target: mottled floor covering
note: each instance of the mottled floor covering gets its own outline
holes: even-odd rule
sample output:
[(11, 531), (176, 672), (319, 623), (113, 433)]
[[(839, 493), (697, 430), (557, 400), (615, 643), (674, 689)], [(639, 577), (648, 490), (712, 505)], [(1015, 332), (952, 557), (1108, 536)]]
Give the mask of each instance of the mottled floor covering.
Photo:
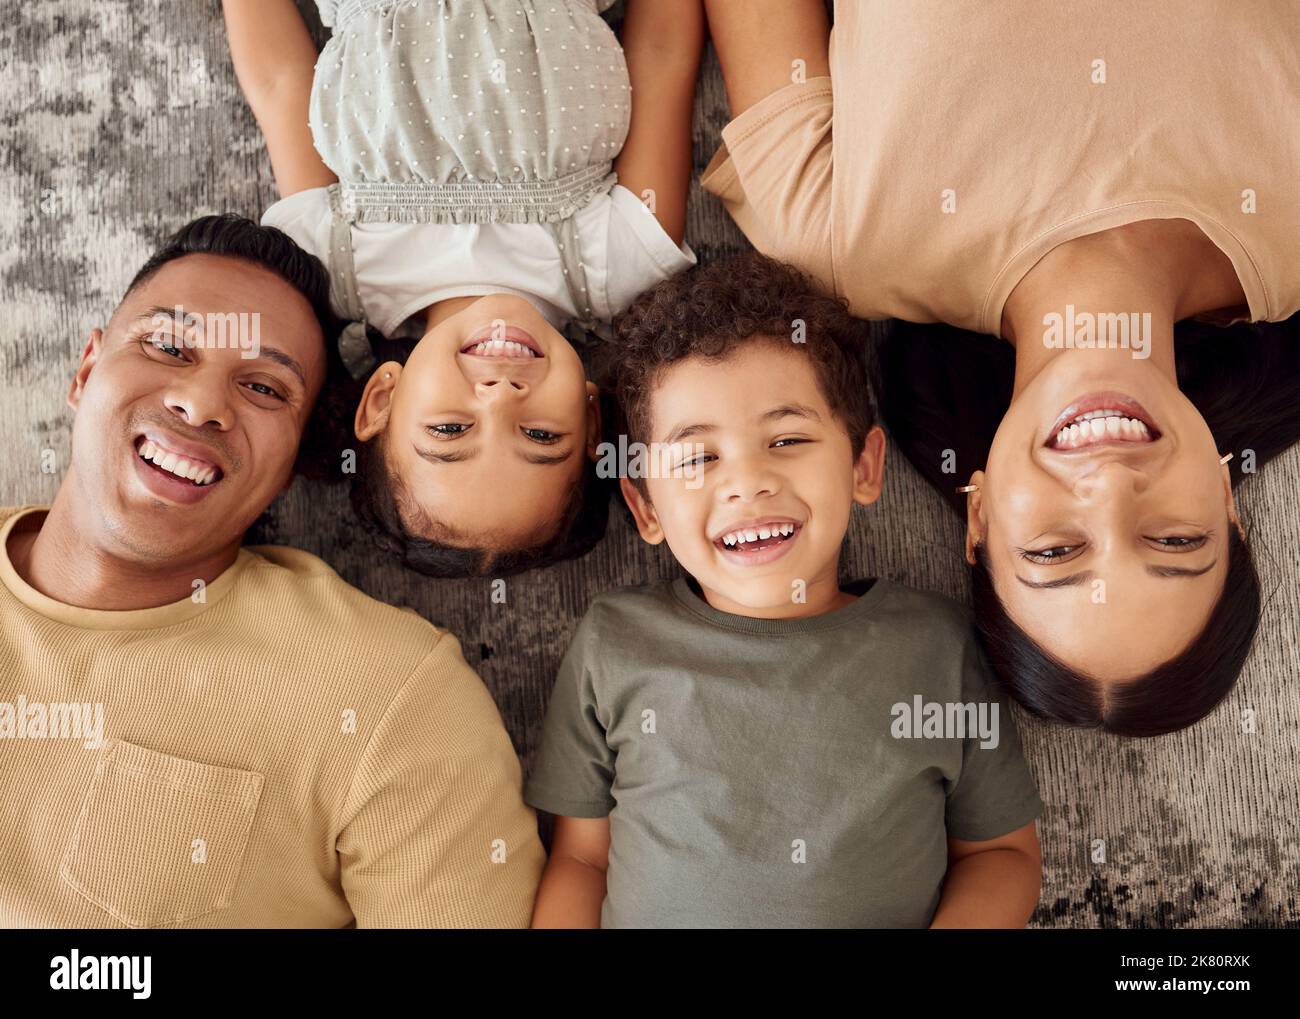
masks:
[[(6, 318), (0, 349), (0, 504), (48, 502), (60, 478), (40, 471), (40, 450), (50, 448), (67, 464), (70, 419), (62, 398), (89, 329), (104, 323), (132, 273), (164, 234), (194, 215), (224, 210), (256, 215), (276, 198), (263, 144), (231, 71), (218, 4), (140, 0), (50, 0), (12, 5), (0, 31), (5, 199), (0, 221), (0, 260)], [(1300, 603), (1300, 516), (1296, 509), (1300, 448), (1246, 484), (1240, 493), (1268, 595), (1256, 651), (1234, 693), (1214, 715), (1188, 732), (1144, 742), (1047, 727), (1019, 717), (1028, 758), (1048, 807), (1040, 826), (1046, 874), (1036, 925), (1074, 927), (1300, 925)], [(352, 527), (343, 490), (299, 482), (274, 508), (255, 538), (305, 547), (330, 561), (344, 577), (384, 601), (410, 606), (460, 635), (467, 655), (490, 686), (526, 766), (532, 757), (555, 667), (590, 597), (613, 586), (671, 576), (676, 569), (664, 550), (644, 547), (619, 515), (605, 544), (583, 561), (509, 581), (506, 606), (491, 603), (487, 582), (431, 582), (385, 562)], [(846, 573), (879, 575), (966, 599), (959, 528), (899, 455), (892, 455), (882, 502), (856, 514), (846, 552)], [(705, 262), (743, 249), (744, 242), (713, 198), (696, 192), (690, 214), (689, 239)], [(727, 109), (716, 65), (710, 60), (699, 94), (695, 125), (696, 160), (701, 168), (716, 146)], [(1247, 709), (1256, 715), (1255, 732), (1242, 732)], [(1104, 861), (1094, 861), (1095, 840), (1104, 840)]]

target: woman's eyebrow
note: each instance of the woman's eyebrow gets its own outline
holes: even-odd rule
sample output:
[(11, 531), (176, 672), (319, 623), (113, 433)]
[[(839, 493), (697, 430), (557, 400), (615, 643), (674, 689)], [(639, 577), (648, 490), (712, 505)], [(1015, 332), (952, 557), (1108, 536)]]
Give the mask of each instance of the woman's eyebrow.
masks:
[(1086, 582), (1094, 576), (1093, 571), (1083, 571), (1064, 577), (1048, 581), (1038, 582), (1028, 580), (1016, 574), (1016, 579), (1025, 586), (1036, 589), (1053, 589), (1071, 586), (1076, 586)]
[(1203, 575), (1212, 570), (1217, 563), (1217, 559), (1201, 569), (1195, 569), (1176, 567), (1148, 566), (1145, 571), (1152, 576), (1165, 578), (1194, 577)]

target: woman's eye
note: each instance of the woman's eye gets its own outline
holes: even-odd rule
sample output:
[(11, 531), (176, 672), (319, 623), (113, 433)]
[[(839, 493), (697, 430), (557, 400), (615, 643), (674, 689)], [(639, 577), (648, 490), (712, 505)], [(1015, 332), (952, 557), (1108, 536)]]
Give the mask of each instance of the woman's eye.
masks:
[(1203, 546), (1208, 539), (1208, 535), (1203, 534), (1192, 536), (1173, 536), (1153, 537), (1146, 539), (1157, 544), (1163, 551), (1183, 552), (1192, 551)]
[(521, 431), (530, 439), (537, 442), (545, 444), (552, 444), (558, 442), (561, 437), (559, 434), (548, 431), (544, 429), (532, 428), (522, 428)]
[(428, 426), (426, 430), (433, 434), (444, 438), (457, 436), (464, 433), (471, 426), (461, 423), (447, 423)]
[(1023, 558), (1035, 563), (1046, 564), (1051, 564), (1062, 561), (1077, 551), (1081, 547), (1064, 545), (1037, 550), (1017, 549), (1018, 554)]

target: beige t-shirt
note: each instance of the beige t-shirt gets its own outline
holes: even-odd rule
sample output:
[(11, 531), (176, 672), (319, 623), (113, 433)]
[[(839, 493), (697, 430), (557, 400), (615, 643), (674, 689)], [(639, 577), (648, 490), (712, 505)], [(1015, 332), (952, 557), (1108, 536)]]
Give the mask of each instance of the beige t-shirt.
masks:
[(42, 509), (0, 512), (0, 927), (434, 927), (527, 926), (544, 859), (532, 809), (522, 803), (520, 765), (489, 692), (463, 658), (457, 639), (414, 614), (370, 599), (306, 552), (269, 546), (241, 550), (236, 562), (191, 599), (149, 610), (95, 611), (55, 602), (23, 582), (6, 552), (10, 531), (38, 528)]
[(998, 335), (1004, 300), (1032, 266), (1053, 247), (1072, 238), (1143, 219), (1183, 217), (1194, 222), (1232, 259), (1254, 320), (1282, 320), (1300, 309), (1300, 8), (1291, 0), (1095, 0), (1089, 3), (1036, 0), (856, 0), (838, 4), (830, 48), (834, 96), (831, 248), (835, 287), (858, 316), (943, 322)]

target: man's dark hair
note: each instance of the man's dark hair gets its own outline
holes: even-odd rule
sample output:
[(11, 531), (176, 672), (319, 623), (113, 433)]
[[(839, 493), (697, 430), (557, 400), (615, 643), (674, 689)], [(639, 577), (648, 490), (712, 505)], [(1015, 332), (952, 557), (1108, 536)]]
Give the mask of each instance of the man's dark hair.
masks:
[[(818, 292), (808, 277), (791, 266), (754, 252), (673, 276), (638, 297), (614, 323), (615, 341), (605, 351), (602, 375), (610, 377), (621, 415), (620, 425), (631, 442), (649, 443), (651, 400), (662, 371), (691, 356), (719, 361), (746, 343), (775, 343), (808, 356), (823, 396), (846, 429), (857, 456), (875, 422), (867, 365), (866, 324), (852, 317), (843, 302)], [(633, 482), (644, 492), (644, 479), (636, 477)]]
[[(307, 300), (320, 327), (326, 352), (326, 375), (322, 393), (329, 394), (348, 378), (337, 349), (337, 337), (342, 324), (331, 309), (329, 276), (319, 260), (299, 247), (289, 236), (276, 228), (263, 226), (245, 217), (224, 214), (200, 217), (184, 225), (157, 248), (133, 278), (126, 291), (127, 296), (150, 279), (168, 263), (189, 255), (204, 254), (240, 259), (263, 268), (280, 277)], [(340, 409), (333, 400), (319, 398), (303, 434), (295, 471), (318, 480), (337, 475), (336, 465), (342, 445), (337, 417)]]
[[(1232, 690), (1248, 655), (1261, 610), (1261, 592), (1249, 545), (1229, 527), (1228, 570), (1223, 589), (1202, 630), (1180, 654), (1140, 678), (1105, 689), (1057, 660), (1012, 621), (994, 590), (983, 547), (977, 547), (971, 578), (977, 629), (990, 663), (1012, 696), (1037, 717), (1072, 725), (1097, 727), (1120, 735), (1153, 736), (1185, 729), (1210, 713)], [(1002, 339), (945, 326), (897, 322), (886, 344), (884, 404), (887, 427), (907, 458), (963, 521), (966, 517), (965, 496), (955, 492), (956, 483), (984, 465), (995, 433), (1011, 402), (1015, 364), (1014, 349)], [(1300, 314), (1279, 323), (1237, 324), (1225, 329), (1191, 319), (1174, 327), (1177, 385), (1201, 413), (1220, 450), (1238, 454), (1229, 464), (1233, 486), (1241, 482), (1249, 450), (1253, 467), (1260, 466), (1300, 440)]]

